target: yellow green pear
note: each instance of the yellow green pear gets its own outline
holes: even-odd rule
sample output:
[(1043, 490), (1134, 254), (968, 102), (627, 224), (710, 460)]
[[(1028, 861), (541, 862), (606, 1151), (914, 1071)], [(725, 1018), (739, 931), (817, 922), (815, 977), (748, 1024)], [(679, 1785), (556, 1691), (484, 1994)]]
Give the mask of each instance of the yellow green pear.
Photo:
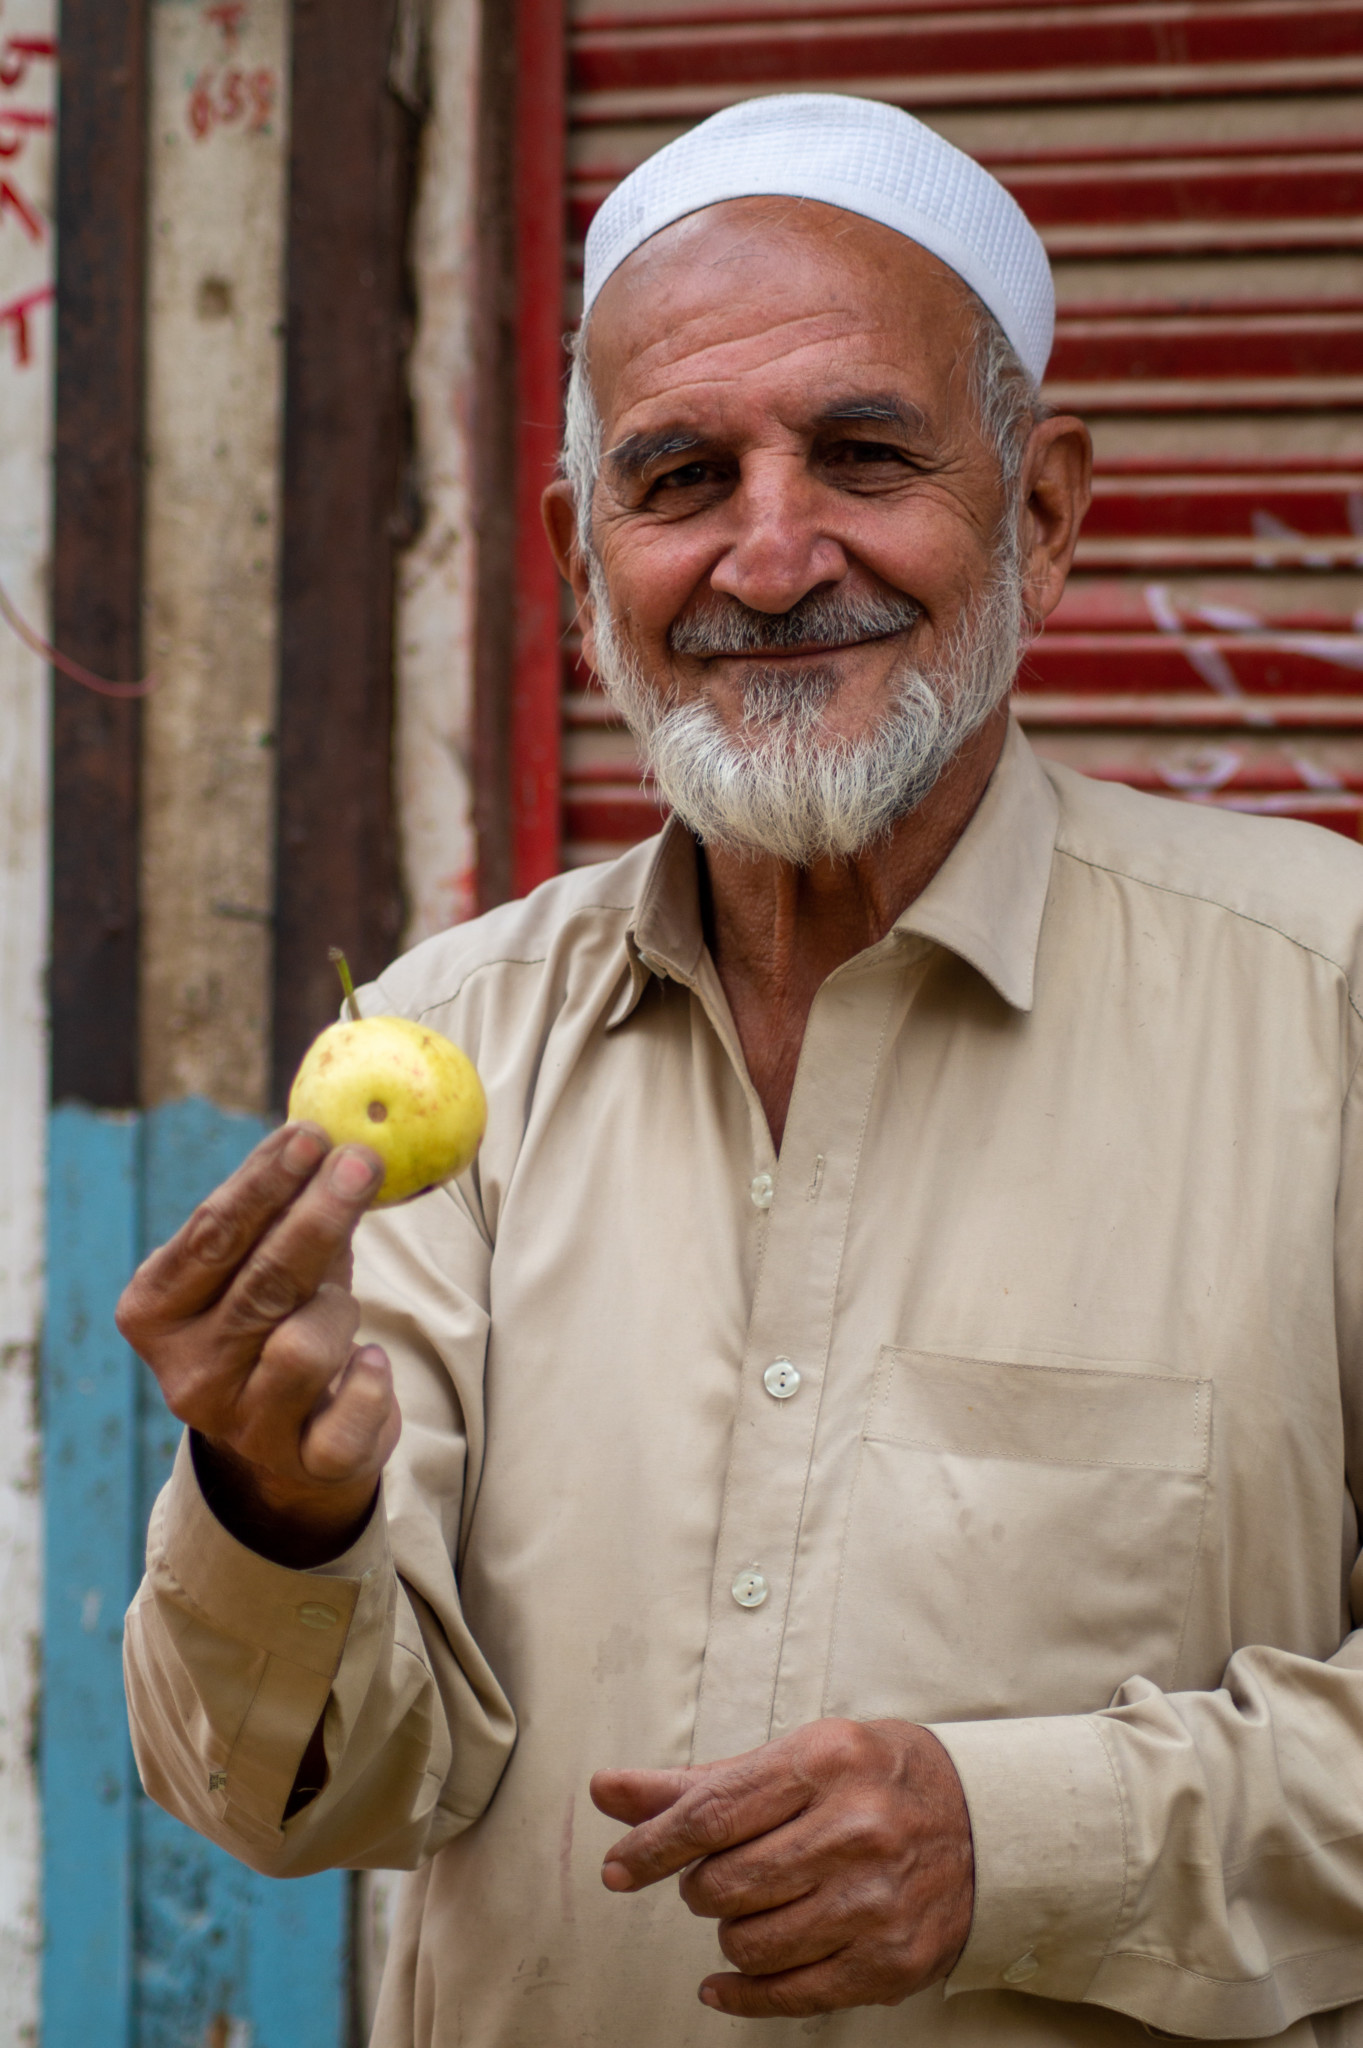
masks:
[[(363, 1142), (384, 1161), (385, 1175), (372, 1207), (399, 1204), (458, 1175), (473, 1161), (484, 1133), (487, 1112), (484, 1090), (473, 1063), (449, 1039), (426, 1025), (396, 1016), (375, 1016), (336, 1023), (321, 1033), (303, 1059), (289, 1094), (288, 1118), (318, 1123), (335, 1146)], [(353, 1013), (353, 994), (347, 969), (342, 976)]]

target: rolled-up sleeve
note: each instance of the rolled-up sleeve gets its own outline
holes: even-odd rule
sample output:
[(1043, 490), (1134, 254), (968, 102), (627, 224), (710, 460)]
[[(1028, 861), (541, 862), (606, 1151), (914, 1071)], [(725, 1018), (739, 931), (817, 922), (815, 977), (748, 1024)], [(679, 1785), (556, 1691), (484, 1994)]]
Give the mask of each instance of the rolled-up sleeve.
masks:
[[(366, 1219), (357, 1251), (357, 1289), (365, 1316), (361, 1334), (389, 1350), (403, 1414), (403, 1437), (385, 1475), (381, 1500), (360, 1538), (343, 1556), (309, 1571), (286, 1570), (244, 1547), (218, 1522), (200, 1488), (188, 1439), (152, 1516), (144, 1580), (129, 1615), (125, 1636), (125, 1670), (135, 1756), (146, 1790), (157, 1802), (257, 1870), (282, 1877), (334, 1866), (412, 1868), (486, 1810), (516, 1736), (511, 1708), (461, 1615), (457, 1561), (464, 1511), (481, 1459), (481, 1377), (486, 1343), (485, 1240), (463, 1195), (443, 1189), (404, 1210), (400, 1226), (383, 1217)], [(327, 1779), (319, 1794), (286, 1821), (284, 1812), (303, 1756), (319, 1721), (323, 1727)]]

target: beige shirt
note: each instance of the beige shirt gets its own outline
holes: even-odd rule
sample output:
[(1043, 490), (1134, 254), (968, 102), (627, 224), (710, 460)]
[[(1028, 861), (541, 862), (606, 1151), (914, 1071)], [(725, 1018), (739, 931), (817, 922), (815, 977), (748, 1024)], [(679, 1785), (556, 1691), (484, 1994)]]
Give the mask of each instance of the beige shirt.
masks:
[[(961, 1771), (974, 1832), (978, 1893), (970, 1940), (950, 1980), (903, 2005), (759, 2027), (762, 2048), (1135, 2043), (1152, 2028), (1199, 2037), (1363, 2044), (1363, 2004), (1327, 2020), (1302, 2017), (1363, 1998), (1363, 1639), (1348, 1636), (1363, 1452), (1363, 1170), (1358, 1077), (1363, 855), (1319, 829), (1177, 805), (1040, 766), (1016, 730), (976, 816), (942, 870), (885, 939), (830, 976), (813, 1006), (778, 1161), (701, 931), (692, 843), (682, 830), (424, 944), (366, 993), (365, 1005), (429, 1019), (476, 1057), (492, 1106), (480, 1162), (459, 1184), (363, 1224), (357, 1268), (368, 1330), (393, 1356), (406, 1422), (379, 1514), (347, 1557), (307, 1574), (278, 1568), (238, 1546), (207, 1511), (184, 1453), (152, 1523), (147, 1578), (128, 1623), (129, 1688), (140, 1769), (153, 1797), (266, 1873), (341, 1864), (410, 1867), (375, 2039), (390, 2048), (711, 2048), (748, 2028), (697, 2004), (716, 1938), (667, 1884), (625, 1899), (601, 1889), (600, 1856), (620, 1831), (587, 1798), (594, 1767), (718, 1758), (829, 1713), (932, 1723)], [(330, 1783), (287, 1827), (280, 1817), (305, 1744), (324, 1706)]]

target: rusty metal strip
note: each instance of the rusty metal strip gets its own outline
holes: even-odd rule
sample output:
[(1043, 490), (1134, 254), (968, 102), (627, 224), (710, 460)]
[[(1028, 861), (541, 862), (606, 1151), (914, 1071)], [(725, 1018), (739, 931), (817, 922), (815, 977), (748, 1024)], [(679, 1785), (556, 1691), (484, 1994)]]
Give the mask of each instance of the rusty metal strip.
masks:
[(274, 995), (274, 1100), (281, 1101), (304, 1046), (336, 1013), (335, 982), (326, 949), (341, 944), (361, 979), (378, 972), (398, 947), (401, 919), (391, 795), (393, 552), (402, 535), (404, 259), (414, 123), (387, 83), (392, 17), (391, 0), (298, 0), (295, 7), (281, 623)]
[[(132, 678), (141, 674), (142, 335), (146, 77), (145, 0), (66, 0), (62, 14), (61, 146), (58, 176), (58, 300), (53, 640), (65, 653), (103, 676)], [(52, 1089), (56, 1101), (75, 1099), (99, 1108), (127, 1108), (137, 1102), (139, 705), (97, 696), (62, 678), (54, 684), (53, 731)]]

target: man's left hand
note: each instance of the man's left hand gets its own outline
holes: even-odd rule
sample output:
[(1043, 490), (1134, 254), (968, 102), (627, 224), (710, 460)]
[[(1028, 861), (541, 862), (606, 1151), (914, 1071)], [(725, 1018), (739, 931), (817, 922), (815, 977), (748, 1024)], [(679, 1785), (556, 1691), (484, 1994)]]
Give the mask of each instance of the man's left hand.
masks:
[(892, 2005), (950, 1973), (970, 1930), (974, 1884), (970, 1826), (960, 1782), (946, 1751), (925, 1728), (889, 1719), (870, 1722), (822, 1720), (733, 1759), (680, 1771), (608, 1770), (595, 1774), (590, 1792), (600, 1810), (634, 1826), (604, 1859), (603, 1881), (612, 1891), (634, 1891), (681, 1872), (681, 1895), (694, 1914), (718, 1920), (720, 1949), (740, 1974), (710, 1975), (699, 1988), (702, 2001), (721, 2012), (744, 2017), (800, 2017), (871, 2004)]

